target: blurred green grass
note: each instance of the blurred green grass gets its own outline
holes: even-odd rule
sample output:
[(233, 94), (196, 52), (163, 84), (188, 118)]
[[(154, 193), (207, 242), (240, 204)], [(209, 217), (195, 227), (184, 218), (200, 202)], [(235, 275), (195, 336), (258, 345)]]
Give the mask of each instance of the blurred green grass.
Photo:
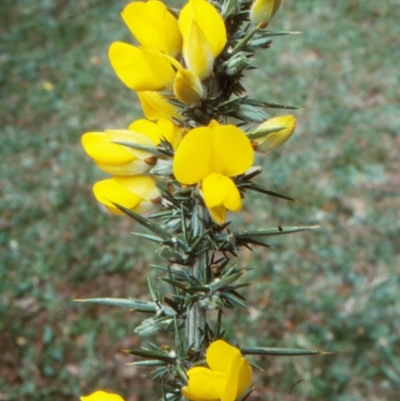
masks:
[[(400, 13), (397, 0), (324, 2), (286, 0), (271, 27), (304, 32), (300, 35), (276, 39), (272, 48), (256, 60), (260, 68), (248, 76), (247, 85), (256, 98), (297, 104), (305, 108), (295, 114), (299, 123), (295, 136), (282, 149), (258, 160), (265, 168), (263, 183), (274, 190), (285, 191), (303, 202), (299, 205), (260, 197), (245, 202), (246, 210), (234, 220), (249, 227), (311, 223), (321, 224), (321, 230), (273, 240), (274, 250), (241, 253), (241, 263), (253, 268), (249, 276), (255, 283), (247, 297), (251, 308), (239, 317), (229, 312), (225, 316), (230, 339), (247, 345), (292, 346), (337, 351), (337, 355), (308, 358), (265, 358), (257, 361), (265, 370), (257, 373), (255, 397), (264, 400), (389, 400), (398, 401), (400, 392), (400, 277), (400, 202), (399, 115)], [(141, 339), (131, 333), (137, 318), (124, 311), (73, 303), (74, 298), (101, 296), (145, 296), (149, 264), (157, 260), (153, 248), (131, 236), (132, 222), (103, 214), (92, 199), (91, 185), (101, 175), (80, 148), (80, 135), (86, 131), (125, 126), (141, 114), (134, 94), (122, 86), (109, 67), (106, 52), (113, 39), (131, 39), (118, 14), (126, 1), (78, 1), (44, 0), (36, 2), (3, 0), (0, 6), (0, 87), (2, 128), (0, 202), (0, 400), (69, 400), (100, 387), (120, 392), (128, 399), (157, 398), (161, 393), (142, 377), (145, 371), (123, 365), (132, 360), (119, 350), (140, 345)]]

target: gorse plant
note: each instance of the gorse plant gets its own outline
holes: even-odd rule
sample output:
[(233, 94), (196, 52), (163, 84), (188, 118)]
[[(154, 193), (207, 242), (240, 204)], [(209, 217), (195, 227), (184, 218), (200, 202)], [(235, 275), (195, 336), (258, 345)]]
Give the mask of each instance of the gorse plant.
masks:
[[(134, 234), (159, 245), (159, 256), (166, 260), (164, 266), (155, 266), (164, 274), (163, 281), (171, 286), (171, 294), (161, 294), (149, 283), (151, 301), (136, 299), (90, 299), (84, 301), (127, 307), (147, 316), (134, 331), (142, 336), (169, 331), (174, 344), (129, 350), (131, 354), (143, 358), (135, 365), (155, 367), (151, 377), (162, 382), (162, 397), (166, 400), (178, 400), (182, 397), (193, 401), (212, 400), (233, 401), (246, 398), (251, 392), (252, 369), (244, 354), (311, 355), (317, 351), (266, 348), (263, 344), (256, 348), (234, 347), (224, 341), (223, 312), (225, 308), (246, 307), (246, 302), (239, 289), (250, 284), (238, 281), (247, 270), (233, 262), (241, 248), (256, 246), (268, 247), (267, 237), (311, 229), (311, 226), (262, 228), (254, 231), (234, 229), (227, 219), (227, 212), (241, 211), (243, 198), (254, 193), (294, 201), (290, 196), (275, 192), (253, 182), (263, 169), (254, 165), (254, 152), (269, 152), (289, 139), (296, 125), (294, 116), (286, 115), (270, 118), (267, 109), (294, 109), (292, 107), (250, 98), (246, 93), (242, 81), (245, 72), (253, 68), (250, 60), (259, 50), (268, 49), (274, 36), (292, 34), (268, 30), (268, 23), (281, 5), (278, 0), (216, 0), (211, 3), (204, 0), (191, 0), (180, 10), (169, 8), (159, 0), (129, 3), (122, 12), (122, 18), (140, 46), (119, 42), (112, 43), (109, 52), (110, 63), (117, 75), (127, 87), (137, 92), (146, 119), (135, 120), (128, 128), (86, 133), (82, 139), (84, 149), (100, 168), (113, 176), (94, 185), (94, 196), (112, 213), (127, 215), (145, 228), (147, 232)], [(91, 396), (82, 397), (82, 401), (119, 401), (121, 396), (96, 390)], [(207, 316), (207, 311), (215, 311), (213, 320)]]

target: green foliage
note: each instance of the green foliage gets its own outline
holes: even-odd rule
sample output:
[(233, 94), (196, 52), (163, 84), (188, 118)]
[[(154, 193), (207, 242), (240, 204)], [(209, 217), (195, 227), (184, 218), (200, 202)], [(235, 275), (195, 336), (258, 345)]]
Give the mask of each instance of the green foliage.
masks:
[[(274, 37), (271, 50), (257, 60), (258, 66), (269, 65), (253, 71), (247, 85), (261, 102), (275, 99), (305, 108), (298, 112), (298, 129), (285, 147), (263, 157), (265, 188), (290, 194), (302, 204), (261, 196), (245, 200), (244, 222), (247, 230), (305, 222), (322, 226), (321, 230), (268, 239), (274, 250), (260, 249), (249, 263), (247, 252), (240, 253), (241, 265), (253, 268), (246, 278), (252, 278), (250, 313), (239, 318), (228, 313), (228, 337), (240, 338), (242, 347), (255, 348), (261, 343), (267, 346), (330, 350), (338, 353), (331, 356), (285, 358), (270, 356), (255, 360), (266, 371), (257, 373), (257, 394), (261, 399), (332, 400), (398, 400), (400, 378), (399, 355), (399, 260), (400, 226), (398, 180), (400, 165), (398, 155), (399, 99), (398, 4), (393, 0), (384, 2), (366, 1), (318, 2), (305, 0), (285, 2), (271, 24), (276, 30), (303, 31), (303, 35)], [(117, 14), (127, 2), (98, 1), (64, 2), (53, 0), (38, 2), (4, 0), (0, 6), (0, 29), (3, 38), (0, 60), (0, 86), (2, 105), (0, 260), (0, 398), (8, 400), (71, 400), (98, 387), (111, 388), (123, 395), (132, 394), (148, 398), (156, 394), (142, 378), (144, 368), (123, 366), (134, 359), (119, 350), (140, 347), (134, 330), (138, 323), (135, 314), (106, 306), (74, 304), (72, 298), (124, 296), (140, 299), (145, 292), (149, 263), (161, 260), (153, 251), (157, 248), (129, 234), (138, 228), (125, 219), (106, 216), (95, 205), (89, 184), (101, 175), (80, 150), (80, 134), (91, 129), (127, 125), (139, 114), (136, 96), (121, 86), (109, 67), (105, 50), (111, 41), (123, 38), (131, 40)], [(55, 87), (46, 91), (46, 81)]]

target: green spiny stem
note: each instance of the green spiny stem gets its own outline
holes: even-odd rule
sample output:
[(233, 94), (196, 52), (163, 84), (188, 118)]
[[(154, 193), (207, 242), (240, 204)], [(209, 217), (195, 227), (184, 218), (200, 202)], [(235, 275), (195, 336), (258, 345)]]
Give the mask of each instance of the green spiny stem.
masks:
[[(186, 342), (186, 348), (193, 347), (195, 351), (200, 351), (201, 355), (202, 336), (205, 332), (206, 324), (206, 310), (200, 306), (199, 302), (196, 300), (195, 302), (187, 306), (185, 326)], [(197, 238), (202, 237), (210, 220), (207, 209), (197, 201), (193, 207), (192, 216), (192, 222), (193, 236)], [(201, 242), (197, 245), (200, 247), (201, 251), (195, 259), (193, 263), (192, 274), (198, 281), (203, 283), (207, 276), (206, 272), (207, 266), (207, 249)]]
[[(206, 323), (206, 313), (205, 309), (201, 307), (197, 301), (192, 304), (187, 306), (186, 319), (185, 323), (186, 345), (187, 349), (192, 346), (195, 351), (201, 351), (202, 340), (201, 342), (202, 335), (205, 331)], [(201, 253), (196, 259), (193, 266), (193, 271), (192, 273), (194, 277), (200, 280), (203, 276), (204, 272), (202, 271), (206, 265), (205, 262), (206, 253)]]
[(230, 54), (231, 57), (241, 50), (249, 41), (260, 28), (260, 27), (258, 24), (254, 29), (249, 32), (231, 51)]

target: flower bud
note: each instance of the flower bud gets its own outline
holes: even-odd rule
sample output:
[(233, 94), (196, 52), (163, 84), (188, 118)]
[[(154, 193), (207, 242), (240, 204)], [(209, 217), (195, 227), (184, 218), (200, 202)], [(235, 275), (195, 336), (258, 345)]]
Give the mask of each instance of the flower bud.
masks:
[(266, 25), (278, 10), (281, 4), (281, 0), (254, 0), (250, 10), (250, 18), (252, 22), (256, 25), (261, 24)]
[(189, 38), (193, 26), (193, 22), (195, 22), (211, 48), (214, 59), (221, 53), (227, 41), (227, 35), (224, 21), (216, 8), (206, 0), (189, 0), (180, 12), (179, 21), (178, 21), (180, 30), (184, 39), (184, 48), (185, 46), (185, 42), (191, 42)]
[(249, 61), (247, 57), (243, 54), (241, 53), (237, 53), (226, 62), (224, 63), (225, 69), (227, 75), (232, 76), (241, 72), (249, 65)]
[(280, 146), (290, 138), (294, 131), (296, 125), (296, 121), (294, 115), (285, 115), (270, 119), (259, 125), (256, 130), (248, 134), (249, 137), (255, 145), (255, 150), (261, 152), (267, 152)]
[(191, 104), (198, 103), (202, 99), (203, 95), (203, 88), (201, 83), (198, 77), (191, 71), (186, 69), (182, 69), (177, 72), (176, 76), (173, 90), (175, 95), (182, 103), (190, 105)]

